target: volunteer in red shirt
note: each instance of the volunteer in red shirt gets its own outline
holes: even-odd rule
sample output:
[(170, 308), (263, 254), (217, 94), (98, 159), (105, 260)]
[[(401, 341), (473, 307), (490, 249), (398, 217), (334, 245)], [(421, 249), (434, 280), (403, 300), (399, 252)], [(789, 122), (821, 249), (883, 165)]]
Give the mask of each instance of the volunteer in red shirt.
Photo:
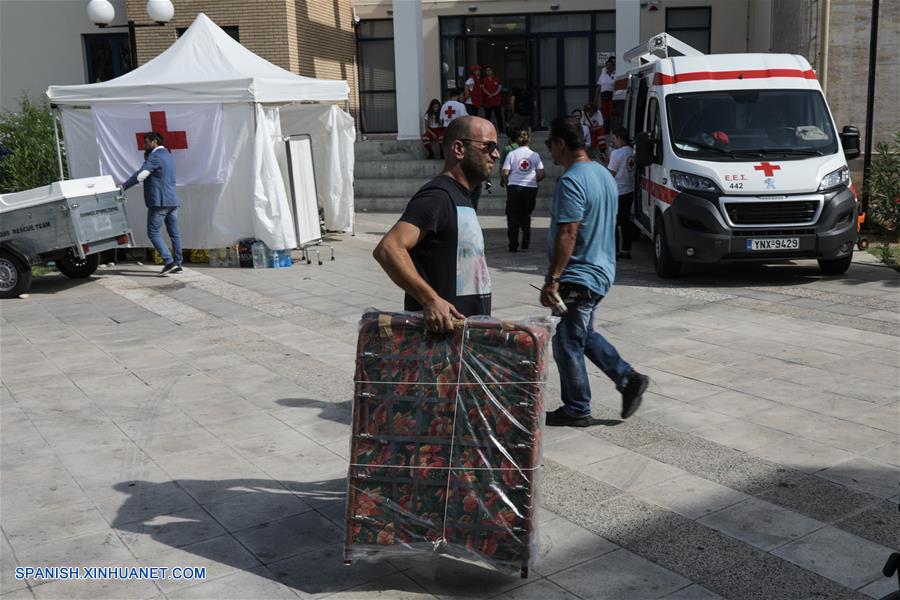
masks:
[(475, 116), (481, 116), (480, 110), (482, 105), (483, 91), (480, 77), (481, 73), (481, 67), (477, 64), (471, 66), (469, 70), (470, 74), (465, 83), (464, 94), (464, 103), (466, 107), (468, 115)]
[(501, 105), (502, 97), (502, 86), (500, 80), (495, 76), (491, 66), (485, 66), (485, 76), (481, 81), (483, 93), (482, 102), (485, 112), (485, 118), (490, 121), (493, 113), (495, 119), (498, 133), (503, 131), (503, 121)]

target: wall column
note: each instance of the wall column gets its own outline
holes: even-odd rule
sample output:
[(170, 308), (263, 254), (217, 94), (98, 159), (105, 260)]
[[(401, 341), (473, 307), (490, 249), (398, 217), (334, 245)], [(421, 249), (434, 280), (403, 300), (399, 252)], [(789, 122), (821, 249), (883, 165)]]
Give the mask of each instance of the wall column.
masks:
[(424, 112), (424, 77), (422, 23), (422, 13), (421, 0), (393, 0), (393, 14), (397, 125), (397, 139), (402, 140), (420, 139), (421, 135), (421, 116)]
[(623, 57), (625, 52), (635, 47), (644, 41), (640, 39), (640, 28), (641, 4), (636, 0), (616, 0), (615, 5), (616, 31), (616, 73), (623, 73), (629, 69), (630, 65), (625, 62)]

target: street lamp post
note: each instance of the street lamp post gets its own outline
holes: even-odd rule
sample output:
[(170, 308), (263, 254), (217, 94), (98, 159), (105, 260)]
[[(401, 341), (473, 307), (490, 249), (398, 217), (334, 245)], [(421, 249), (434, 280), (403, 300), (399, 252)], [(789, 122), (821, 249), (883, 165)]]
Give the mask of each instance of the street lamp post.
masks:
[[(149, 16), (155, 22), (144, 24), (139, 24), (132, 20), (127, 21), (130, 48), (131, 64), (132, 69), (137, 67), (136, 28), (164, 26), (174, 17), (174, 7), (170, 0), (149, 0), (146, 9)], [(109, 27), (115, 17), (115, 9), (109, 0), (90, 0), (87, 7), (88, 16), (95, 25), (100, 28)]]

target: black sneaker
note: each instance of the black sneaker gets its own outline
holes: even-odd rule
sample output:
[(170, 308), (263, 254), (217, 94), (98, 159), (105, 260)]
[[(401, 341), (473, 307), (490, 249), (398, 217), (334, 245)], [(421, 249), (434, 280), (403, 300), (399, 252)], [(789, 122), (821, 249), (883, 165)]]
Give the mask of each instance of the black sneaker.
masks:
[(159, 276), (163, 276), (173, 271), (178, 267), (177, 263), (172, 262), (163, 266), (160, 272), (159, 271)]
[(590, 416), (576, 418), (570, 416), (565, 412), (563, 406), (554, 411), (546, 413), (546, 426), (553, 426), (587, 427), (593, 425), (593, 418)]
[(642, 396), (648, 386), (650, 380), (648, 376), (632, 371), (628, 378), (628, 382), (622, 392), (622, 405), (621, 418), (626, 419), (633, 415), (639, 407), (642, 401)]
[(183, 271), (183, 269), (181, 265), (176, 265), (176, 266), (171, 272), (172, 274), (176, 274), (184, 272)]

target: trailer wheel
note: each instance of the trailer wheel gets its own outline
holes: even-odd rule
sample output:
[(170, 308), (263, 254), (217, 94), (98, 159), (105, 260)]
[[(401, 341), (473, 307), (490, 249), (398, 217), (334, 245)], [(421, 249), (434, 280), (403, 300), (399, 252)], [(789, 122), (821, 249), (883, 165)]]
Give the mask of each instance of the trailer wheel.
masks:
[(826, 275), (840, 275), (846, 272), (850, 267), (852, 260), (852, 254), (842, 258), (830, 260), (825, 260), (819, 259), (818, 263), (823, 274)]
[(24, 293), (30, 288), (32, 277), (31, 266), (13, 254), (4, 250), (0, 250), (0, 298), (15, 298)]
[(675, 260), (670, 251), (663, 221), (661, 214), (656, 216), (653, 235), (654, 251), (654, 267), (657, 275), (663, 278), (668, 278), (675, 277), (680, 273), (681, 267), (681, 263)]
[(79, 258), (70, 248), (64, 257), (56, 261), (56, 265), (59, 271), (69, 278), (86, 278), (93, 274), (97, 269), (99, 265), (99, 254), (95, 254), (89, 255), (83, 259)]

